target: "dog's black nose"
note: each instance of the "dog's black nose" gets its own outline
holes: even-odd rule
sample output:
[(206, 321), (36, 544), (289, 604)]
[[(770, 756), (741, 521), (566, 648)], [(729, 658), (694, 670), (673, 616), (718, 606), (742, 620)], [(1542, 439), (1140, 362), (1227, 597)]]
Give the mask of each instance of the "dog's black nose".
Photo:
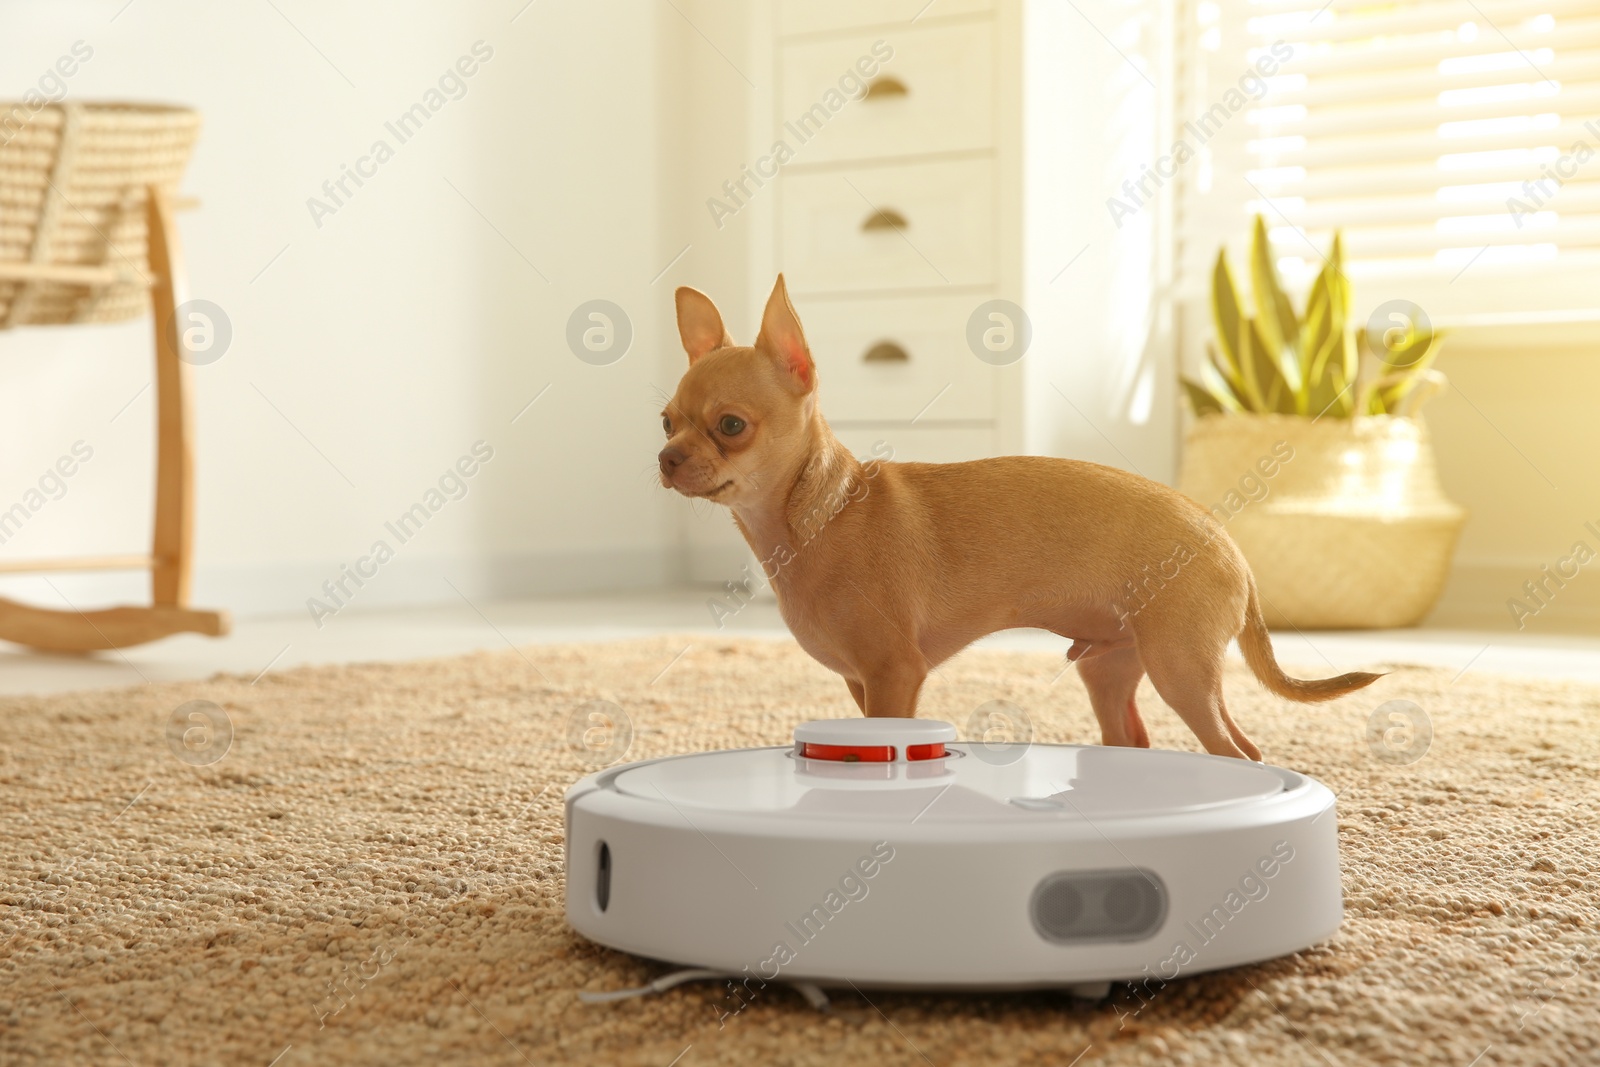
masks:
[(661, 451), (658, 456), (659, 464), (662, 473), (669, 475), (688, 458), (686, 454), (678, 448), (669, 446)]

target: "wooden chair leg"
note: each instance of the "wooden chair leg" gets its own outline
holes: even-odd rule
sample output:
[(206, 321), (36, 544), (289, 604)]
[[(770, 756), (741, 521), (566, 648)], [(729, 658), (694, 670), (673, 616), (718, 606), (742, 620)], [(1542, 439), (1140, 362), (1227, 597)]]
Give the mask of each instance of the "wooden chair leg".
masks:
[(62, 652), (85, 652), (127, 647), (185, 632), (214, 636), (225, 635), (230, 630), (227, 613), (166, 606), (129, 606), (83, 612), (38, 608), (0, 597), (0, 638), (40, 650)]
[[(149, 263), (153, 274), (151, 293), (154, 328), (157, 411), (155, 514), (151, 568), (153, 605), (88, 611), (37, 608), (0, 597), (0, 639), (43, 650), (80, 652), (132, 646), (185, 631), (220, 637), (230, 631), (228, 613), (188, 608), (193, 536), (193, 467), (191, 419), (188, 403), (188, 366), (179, 356), (177, 308), (189, 298), (171, 203), (156, 186), (148, 189), (147, 217)], [(59, 561), (63, 569), (92, 569), (131, 562), (123, 559), (96, 559), (80, 561)]]
[(154, 334), (157, 417), (156, 478), (153, 539), (152, 598), (156, 605), (186, 606), (189, 601), (193, 530), (193, 481), (192, 422), (188, 405), (188, 365), (180, 358), (178, 334), (183, 325), (175, 320), (177, 308), (188, 300), (186, 277), (171, 205), (160, 188), (150, 186), (147, 199), (148, 260), (153, 273), (151, 295)]

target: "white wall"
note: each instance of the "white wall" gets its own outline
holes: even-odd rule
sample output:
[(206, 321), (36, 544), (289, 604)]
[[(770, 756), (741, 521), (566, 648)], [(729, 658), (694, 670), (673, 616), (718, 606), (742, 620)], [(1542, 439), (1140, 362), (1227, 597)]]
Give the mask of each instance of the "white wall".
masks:
[[(202, 110), (206, 126), (183, 188), (204, 203), (181, 219), (193, 295), (217, 302), (233, 321), (234, 346), (219, 362), (193, 369), (198, 444), (197, 603), (247, 613), (296, 612), (382, 537), (398, 555), (355, 595), (353, 607), (454, 601), (451, 582), (471, 599), (736, 577), (744, 551), (724, 510), (670, 496), (654, 478), (659, 408), (684, 368), (670, 309), (672, 287), (692, 283), (717, 299), (736, 338), (752, 338), (768, 282), (751, 280), (767, 208), (758, 203), (717, 228), (704, 203), (751, 158), (769, 110), (767, 5), (740, 0), (425, 3), (320, 5), (301, 0), (223, 6), (180, 0), (12, 0), (0, 8), (0, 96), (18, 96), (79, 39), (95, 53), (67, 83), (70, 98), (181, 101)], [(1154, 93), (1074, 10), (1029, 3), (1027, 138), (1041, 150), (1027, 162), (1026, 304), (1035, 312), (1039, 381), (1030, 381), (1027, 450), (1078, 456), (1171, 477), (1172, 375), (1153, 330), (1149, 219), (1119, 232), (1104, 211), (1104, 195), (1153, 150)], [(68, 489), (0, 549), (0, 558), (144, 550), (150, 525), (151, 418), (149, 325), (0, 332), (0, 510), (80, 438), (96, 452)], [(479, 39), (495, 50), (466, 87), (319, 228), (306, 204), (376, 139)], [(568, 315), (594, 297), (615, 301), (630, 314), (636, 335), (627, 357), (606, 368), (580, 363), (564, 341)], [(0, 579), (0, 593), (44, 604), (98, 604), (146, 597), (141, 574)], [(480, 438), (496, 457), (412, 542), (401, 545), (384, 529)], [(1092, 3), (1083, 9), (1143, 61), (1155, 48), (1148, 8)], [(550, 390), (513, 425), (510, 419), (547, 385)]]
[[(658, 582), (674, 576), (679, 511), (653, 477), (663, 371), (677, 367), (670, 292), (691, 263), (657, 277), (683, 244), (658, 178), (678, 113), (662, 63), (699, 38), (669, 6), (638, 0), (573, 4), (494, 2), (333, 5), (293, 0), (237, 5), (168, 0), (11, 0), (0, 8), (0, 96), (18, 96), (79, 39), (95, 53), (68, 82), (70, 99), (153, 99), (194, 105), (206, 125), (183, 188), (204, 204), (181, 219), (193, 295), (217, 302), (232, 320), (233, 346), (219, 362), (193, 369), (198, 451), (197, 602), (241, 612), (300, 611), (321, 584), (384, 536), (398, 554), (355, 598), (355, 607), (454, 599), (445, 577), (471, 597)], [(149, 542), (152, 403), (148, 324), (0, 332), (0, 509), (17, 500), (49, 464), (81, 438), (96, 450), (62, 499), (49, 504), (0, 550), (0, 558), (144, 550)], [(494, 52), (451, 101), (334, 215), (314, 224), (306, 200), (385, 134), (384, 123), (413, 104), (479, 39)], [(624, 306), (636, 330), (631, 352), (607, 368), (580, 363), (564, 342), (567, 317), (580, 302), (599, 297)], [(383, 530), (480, 438), (495, 448), (494, 460), (406, 546)], [(142, 576), (8, 578), (0, 591), (45, 604), (145, 597)], [(513, 425), (512, 417), (546, 385), (550, 390)]]
[[(764, 4), (743, 0), (682, 0), (676, 13), (663, 21), (664, 82), (677, 88), (679, 107), (663, 121), (663, 223), (669, 256), (688, 245), (688, 250), (661, 285), (690, 285), (705, 292), (716, 302), (732, 335), (741, 343), (752, 344), (769, 289), (752, 284), (752, 258), (764, 233), (770, 233), (770, 195), (717, 225), (705, 203), (730, 179), (766, 149), (771, 91), (764, 60), (753, 51), (772, 38)], [(740, 578), (740, 566), (751, 556), (725, 508), (708, 502), (677, 499), (672, 502), (678, 571), (685, 580), (716, 585)], [(687, 365), (670, 312), (666, 312), (663, 388), (669, 396)]]
[[(1170, 104), (1165, 86), (1167, 21), (1157, 3), (1089, 0), (1077, 5), (1027, 0), (1024, 40), (1025, 268), (1023, 303), (1034, 322), (1034, 340), (1026, 361), (1026, 452), (1086, 460), (1130, 470), (1169, 484), (1176, 478), (1176, 374), (1169, 326), (1162, 317), (1161, 267), (1156, 255), (1165, 221), (1156, 203), (1118, 224), (1107, 209), (1108, 198), (1121, 194), (1120, 185), (1163, 151), (1157, 132)], [(1109, 47), (1101, 31), (1118, 43)]]

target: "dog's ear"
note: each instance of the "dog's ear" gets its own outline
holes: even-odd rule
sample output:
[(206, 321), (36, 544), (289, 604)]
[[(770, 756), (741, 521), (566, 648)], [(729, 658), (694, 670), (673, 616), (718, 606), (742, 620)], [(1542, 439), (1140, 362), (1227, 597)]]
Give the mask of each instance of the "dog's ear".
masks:
[(713, 349), (734, 346), (734, 341), (726, 330), (719, 312), (708, 296), (690, 287), (679, 287), (675, 294), (678, 325), (682, 342), (692, 364)]
[(816, 370), (798, 318), (788, 296), (784, 279), (780, 273), (767, 303), (755, 347), (773, 357), (786, 370), (800, 394), (810, 392), (816, 386)]

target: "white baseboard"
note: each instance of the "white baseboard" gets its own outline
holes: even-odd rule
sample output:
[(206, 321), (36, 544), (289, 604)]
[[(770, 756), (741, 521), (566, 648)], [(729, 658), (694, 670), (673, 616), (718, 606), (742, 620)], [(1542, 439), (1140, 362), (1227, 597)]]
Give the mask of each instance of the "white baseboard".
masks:
[(746, 564), (753, 568), (755, 564), (753, 556), (747, 547), (741, 543), (736, 545), (700, 545), (690, 546), (687, 551), (687, 581), (694, 584), (720, 585), (724, 582), (739, 579)]
[[(725, 582), (738, 581), (754, 561), (746, 546), (691, 546), (685, 556), (671, 550), (624, 550), (510, 553), (485, 556), (418, 557), (398, 555), (358, 588), (348, 579), (346, 604), (354, 610), (459, 603), (462, 596), (473, 602), (658, 588), (685, 581), (719, 591)], [(1515, 597), (1539, 609), (1523, 619), (1523, 633), (1600, 632), (1600, 561), (1585, 567), (1538, 606), (1530, 602), (1522, 584), (1538, 575), (1537, 567), (1504, 563), (1459, 561), (1438, 604), (1423, 623), (1425, 627), (1515, 632), (1519, 628), (1507, 602)], [(224, 609), (241, 618), (308, 613), (307, 599), (315, 597), (334, 607), (322, 585), (339, 577), (342, 560), (330, 562), (196, 568), (191, 602), (198, 607)], [(11, 575), (0, 580), (0, 594), (42, 606), (87, 608), (149, 602), (149, 580), (143, 573), (89, 574)]]
[[(1441, 598), (1423, 624), (1429, 628), (1478, 629), (1496, 631), (1600, 633), (1600, 561), (1584, 566), (1559, 589), (1551, 583), (1549, 595), (1541, 594), (1542, 605), (1527, 594), (1523, 584), (1540, 576), (1539, 564), (1527, 565), (1490, 562), (1456, 561)], [(1535, 611), (1519, 618), (1507, 602), (1518, 600)]]
[(755, 600), (777, 600), (769, 582), (763, 581), (760, 566), (753, 552), (741, 542), (736, 546), (709, 545), (691, 546), (688, 552), (687, 567), (684, 579), (687, 584), (708, 586), (715, 595), (723, 593), (742, 596), (747, 594), (735, 594), (727, 589), (727, 583), (739, 584), (754, 578), (753, 593), (748, 595)]
[[(473, 603), (512, 599), (662, 587), (681, 579), (673, 554), (663, 550), (620, 550), (587, 552), (538, 552), (476, 556), (426, 557), (399, 554), (359, 587), (347, 577), (339, 598), (353, 610), (460, 603), (463, 596)], [(341, 561), (258, 566), (196, 567), (191, 602), (196, 607), (225, 610), (241, 618), (311, 613), (306, 601), (314, 597), (330, 607), (339, 607), (323, 586), (341, 577)], [(111, 574), (12, 575), (0, 581), (0, 594), (41, 606), (88, 608), (149, 602), (149, 578), (143, 573)]]

